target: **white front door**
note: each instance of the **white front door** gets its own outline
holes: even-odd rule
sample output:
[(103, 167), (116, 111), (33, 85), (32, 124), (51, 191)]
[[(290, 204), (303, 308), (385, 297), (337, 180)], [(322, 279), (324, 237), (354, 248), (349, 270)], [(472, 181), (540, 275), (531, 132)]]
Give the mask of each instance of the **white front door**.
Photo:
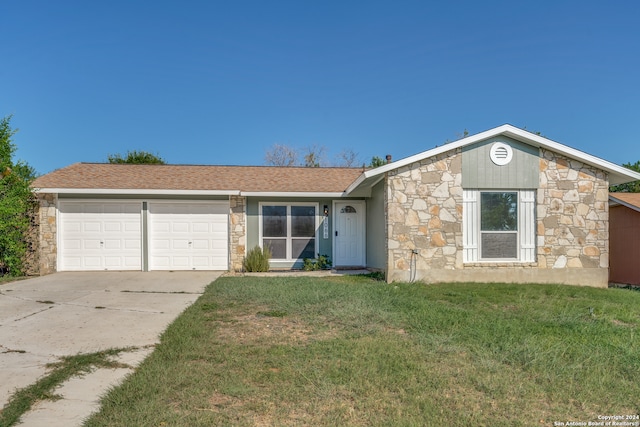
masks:
[(203, 202), (149, 202), (149, 270), (228, 270), (228, 223), (229, 203), (225, 201)]
[(365, 266), (365, 201), (340, 201), (334, 203), (334, 260), (333, 264), (338, 267), (342, 266), (357, 267)]
[(119, 270), (142, 270), (141, 227), (141, 202), (131, 201), (108, 201), (64, 200), (59, 203), (59, 246), (58, 271)]

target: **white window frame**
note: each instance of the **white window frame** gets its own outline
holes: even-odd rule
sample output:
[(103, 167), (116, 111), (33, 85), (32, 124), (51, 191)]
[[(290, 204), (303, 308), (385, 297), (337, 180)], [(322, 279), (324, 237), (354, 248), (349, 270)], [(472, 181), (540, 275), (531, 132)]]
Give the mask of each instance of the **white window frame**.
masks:
[(273, 261), (289, 261), (293, 262), (302, 260), (297, 258), (292, 258), (292, 241), (300, 238), (292, 237), (291, 228), (291, 206), (303, 206), (314, 207), (315, 211), (314, 220), (314, 227), (315, 231), (314, 236), (314, 257), (319, 251), (319, 235), (318, 237), (320, 223), (319, 218), (319, 203), (301, 202), (259, 202), (259, 213), (258, 217), (259, 225), (259, 246), (263, 249), (263, 206), (286, 206), (287, 228), (287, 234), (284, 238), (286, 241), (286, 258), (272, 258)]
[[(536, 247), (535, 243), (536, 235), (535, 202), (536, 190), (524, 189), (475, 189), (471, 190), (463, 190), (463, 262), (468, 263), (482, 262), (495, 263), (536, 262)], [(481, 193), (497, 193), (516, 192), (518, 201), (517, 254), (516, 258), (481, 258), (482, 246), (480, 219), (481, 209), (480, 205)]]

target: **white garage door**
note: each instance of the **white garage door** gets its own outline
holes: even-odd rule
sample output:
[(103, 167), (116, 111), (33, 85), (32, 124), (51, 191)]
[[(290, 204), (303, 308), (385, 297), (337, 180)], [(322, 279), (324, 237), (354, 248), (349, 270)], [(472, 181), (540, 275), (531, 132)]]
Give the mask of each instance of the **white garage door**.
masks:
[(113, 270), (142, 270), (141, 229), (141, 202), (101, 201), (60, 201), (59, 230), (60, 235), (59, 260), (58, 271)]
[(148, 207), (149, 211), (149, 270), (228, 270), (228, 222), (229, 202), (150, 202)]

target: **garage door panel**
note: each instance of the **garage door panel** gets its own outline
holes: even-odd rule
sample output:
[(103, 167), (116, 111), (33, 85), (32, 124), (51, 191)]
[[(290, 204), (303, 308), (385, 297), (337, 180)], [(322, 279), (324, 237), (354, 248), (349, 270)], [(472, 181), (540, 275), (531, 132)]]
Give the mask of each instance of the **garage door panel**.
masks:
[(76, 269), (80, 269), (82, 266), (82, 259), (79, 257), (72, 257), (70, 256), (65, 259), (65, 265), (69, 268)]
[(121, 232), (122, 230), (122, 224), (118, 222), (117, 223), (109, 222), (104, 224), (104, 231), (109, 232)]
[(185, 222), (176, 222), (178, 221), (171, 223), (171, 229), (172, 233), (189, 233), (190, 229), (189, 224)]
[(206, 256), (203, 257), (195, 256), (193, 258), (193, 266), (196, 268), (208, 268), (211, 263), (211, 258)]
[(195, 233), (209, 233), (211, 228), (209, 223), (203, 222), (199, 222), (197, 223), (193, 223), (192, 226), (192, 231)]
[(227, 202), (153, 202), (149, 203), (150, 241), (149, 253), (150, 257), (149, 269), (201, 269), (205, 270), (220, 269), (226, 270), (228, 266), (228, 237), (227, 230), (229, 206)]
[(152, 256), (150, 260), (150, 262), (155, 268), (156, 269), (162, 270), (166, 269), (170, 269), (171, 264), (171, 260), (170, 257), (166, 256)]
[(98, 222), (88, 222), (88, 221), (83, 223), (82, 227), (82, 231), (85, 233), (100, 233), (102, 230), (102, 224)]
[(82, 248), (82, 243), (80, 239), (63, 239), (62, 243), (66, 248), (78, 250)]
[(168, 239), (154, 239), (150, 242), (151, 246), (159, 250), (166, 250), (171, 249), (171, 241)]
[(225, 222), (213, 222), (211, 225), (211, 230), (218, 233), (227, 233), (227, 223)]
[(118, 250), (123, 249), (123, 242), (120, 240), (115, 240), (107, 239), (109, 240), (105, 240), (103, 245), (104, 249), (111, 250)]
[(116, 256), (112, 257), (110, 256), (106, 256), (105, 259), (105, 266), (108, 268), (114, 269), (122, 267), (124, 265), (122, 257)]
[(207, 250), (211, 248), (212, 246), (210, 240), (194, 239), (193, 244), (192, 242), (193, 249), (200, 250)]
[(102, 257), (94, 256), (84, 256), (81, 261), (81, 265), (85, 268), (91, 268), (96, 269), (100, 268), (103, 264), (103, 259)]
[(217, 240), (226, 239), (227, 237), (227, 233), (226, 229), (224, 230), (213, 230), (211, 234), (212, 238), (212, 239)]
[(125, 240), (124, 243), (124, 248), (127, 250), (140, 250), (141, 248), (141, 242), (138, 238), (138, 240)]
[(141, 239), (141, 202), (112, 201), (60, 201), (60, 227), (59, 270), (116, 270), (120, 269), (133, 270), (140, 270), (142, 266)]
[(140, 258), (138, 257), (132, 256), (128, 257), (124, 257), (125, 267), (127, 267), (133, 269), (140, 268)]
[(158, 223), (153, 223), (151, 227), (150, 226), (152, 232), (157, 233), (168, 233), (171, 231), (170, 228), (170, 223), (166, 222), (156, 222)]
[(82, 224), (79, 222), (73, 221), (71, 221), (66, 224), (66, 232), (70, 233), (71, 232), (76, 232), (78, 233), (82, 231)]
[(139, 222), (134, 223), (132, 222), (128, 222), (124, 223), (124, 231), (127, 233), (138, 233), (141, 231), (141, 227)]
[(188, 268), (190, 264), (190, 260), (188, 256), (172, 256), (174, 257), (170, 257), (171, 261), (172, 267), (177, 269), (182, 268)]
[(190, 249), (189, 241), (185, 239), (177, 239), (177, 238), (171, 240), (171, 248), (175, 250), (186, 250)]
[(82, 249), (89, 250), (99, 250), (101, 245), (100, 244), (101, 241), (98, 239), (83, 239), (82, 242)]

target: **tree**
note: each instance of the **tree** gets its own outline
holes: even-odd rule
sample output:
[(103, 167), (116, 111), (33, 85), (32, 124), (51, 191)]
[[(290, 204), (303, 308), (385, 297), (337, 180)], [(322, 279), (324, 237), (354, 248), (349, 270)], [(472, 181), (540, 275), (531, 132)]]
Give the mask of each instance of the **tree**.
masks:
[(380, 166), (382, 166), (386, 164), (386, 161), (382, 158), (377, 156), (373, 156), (369, 165), (370, 168), (376, 168)]
[(343, 149), (337, 157), (337, 165), (343, 167), (357, 167), (359, 162), (358, 158), (358, 154), (351, 149)]
[(294, 148), (286, 145), (278, 144), (274, 144), (265, 154), (265, 164), (269, 166), (295, 166), (297, 162), (298, 156), (297, 150)]
[(304, 148), (303, 162), (299, 163), (299, 151), (295, 148), (287, 145), (279, 144), (275, 144), (265, 153), (265, 164), (269, 166), (293, 166), (300, 165), (308, 167), (315, 167), (326, 166), (326, 162), (325, 158), (326, 148), (325, 146), (311, 145)]
[(108, 163), (115, 164), (166, 164), (165, 160), (161, 158), (158, 154), (154, 154), (144, 151), (139, 151), (135, 150), (133, 151), (128, 151), (125, 157), (120, 154), (112, 154), (108, 155)]
[[(610, 187), (610, 191), (615, 192), (621, 192), (640, 193), (640, 181), (634, 181), (634, 182), (612, 186)], [(628, 163), (621, 165), (624, 167), (640, 173), (640, 161), (636, 161), (634, 164)]]
[(326, 166), (325, 161), (326, 146), (318, 146), (315, 144), (310, 146), (305, 147), (304, 164), (305, 167), (315, 167)]
[(23, 275), (27, 269), (26, 258), (33, 240), (29, 233), (36, 210), (36, 200), (30, 188), (30, 183), (35, 177), (35, 170), (25, 162), (13, 160), (16, 147), (12, 142), (12, 137), (18, 131), (11, 128), (10, 123), (11, 115), (0, 120), (0, 256), (0, 268), (3, 273), (15, 276)]

